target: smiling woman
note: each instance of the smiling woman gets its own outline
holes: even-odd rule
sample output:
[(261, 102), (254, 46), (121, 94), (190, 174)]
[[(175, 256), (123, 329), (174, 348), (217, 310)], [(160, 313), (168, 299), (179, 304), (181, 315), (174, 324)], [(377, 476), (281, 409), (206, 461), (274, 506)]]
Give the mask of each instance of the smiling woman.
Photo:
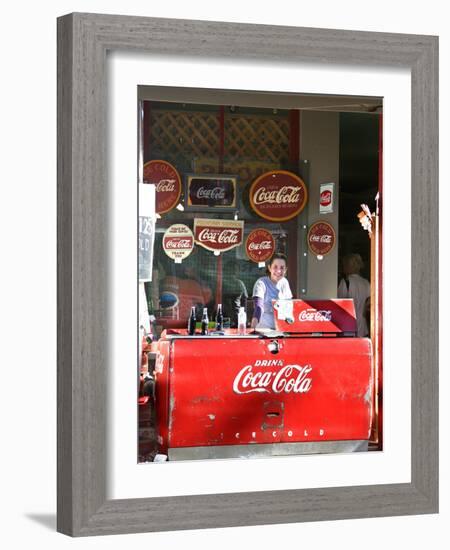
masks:
[(285, 276), (287, 271), (287, 259), (285, 255), (280, 253), (275, 253), (268, 262), (267, 268), (268, 276), (262, 277), (257, 280), (253, 288), (254, 310), (253, 317), (251, 323), (252, 328), (266, 328), (275, 329), (273, 305), (273, 300), (286, 299), (291, 299), (293, 296), (288, 281)]

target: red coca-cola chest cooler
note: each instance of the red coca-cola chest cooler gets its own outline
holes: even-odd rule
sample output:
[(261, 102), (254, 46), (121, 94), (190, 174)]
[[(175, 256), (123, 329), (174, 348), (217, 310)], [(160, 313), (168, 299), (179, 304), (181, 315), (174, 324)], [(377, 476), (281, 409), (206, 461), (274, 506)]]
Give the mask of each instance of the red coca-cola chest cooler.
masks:
[(355, 337), (356, 326), (353, 300), (280, 301), (274, 304), (277, 331), (240, 336), (230, 331), (224, 335), (188, 336), (185, 331), (171, 331), (160, 338), (155, 369), (155, 386), (158, 442), (159, 452), (168, 455), (169, 460), (259, 456), (367, 450), (371, 429), (373, 397), (373, 372), (371, 343), (369, 339)]

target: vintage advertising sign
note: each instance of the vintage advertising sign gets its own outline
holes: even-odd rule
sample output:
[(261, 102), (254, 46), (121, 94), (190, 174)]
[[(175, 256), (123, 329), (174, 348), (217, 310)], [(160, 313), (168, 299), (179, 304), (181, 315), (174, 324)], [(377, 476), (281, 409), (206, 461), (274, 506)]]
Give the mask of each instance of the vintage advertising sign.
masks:
[(246, 240), (245, 247), (248, 258), (254, 262), (260, 263), (266, 261), (271, 258), (275, 250), (275, 241), (271, 233), (265, 229), (259, 228), (252, 231), (248, 236)]
[(200, 218), (194, 219), (194, 234), (195, 242), (209, 250), (217, 253), (224, 252), (240, 245), (243, 239), (244, 223), (242, 220), (223, 220)]
[(251, 208), (260, 216), (271, 221), (286, 221), (291, 219), (298, 215), (306, 205), (307, 199), (307, 192), (306, 185), (300, 177), (293, 173), (282, 170), (275, 170), (266, 173), (258, 177), (252, 184), (249, 191)]
[(237, 176), (208, 174), (200, 175), (193, 175), (187, 174), (185, 181), (185, 209), (199, 211), (219, 211), (236, 210), (238, 206)]
[(174, 224), (169, 227), (164, 234), (162, 242), (164, 252), (177, 263), (181, 263), (181, 261), (188, 257), (192, 251), (194, 246), (194, 237), (192, 232), (189, 227), (183, 224)]
[(326, 222), (319, 221), (313, 224), (309, 229), (307, 239), (309, 248), (314, 255), (323, 256), (331, 252), (335, 246), (336, 238), (335, 232), (333, 226)]
[(305, 334), (318, 333), (345, 333), (354, 335), (357, 330), (354, 303), (352, 299), (340, 299), (304, 300), (297, 299), (293, 300), (273, 300), (275, 326), (277, 330), (289, 333)]
[[(237, 338), (217, 340), (198, 339), (194, 341), (181, 338), (170, 342), (161, 340), (159, 365), (161, 369), (156, 386), (158, 432), (161, 436), (160, 452), (171, 455), (176, 448), (234, 445), (352, 440), (367, 440), (370, 433), (372, 409), (373, 383), (370, 340), (361, 338), (286, 338), (279, 341), (279, 353), (273, 354), (270, 350), (270, 340), (255, 339), (246, 341), (245, 345)], [(211, 366), (219, 364), (220, 368), (214, 370), (214, 384), (211, 383)]]
[(334, 198), (334, 183), (324, 183), (320, 185), (319, 206), (319, 210), (320, 214), (325, 214), (333, 212)]
[(177, 170), (169, 162), (162, 160), (153, 160), (144, 164), (143, 171), (143, 179), (145, 183), (150, 183), (155, 185), (156, 197), (156, 213), (161, 214), (165, 213), (171, 210), (178, 204), (181, 194), (182, 185), (180, 176)]

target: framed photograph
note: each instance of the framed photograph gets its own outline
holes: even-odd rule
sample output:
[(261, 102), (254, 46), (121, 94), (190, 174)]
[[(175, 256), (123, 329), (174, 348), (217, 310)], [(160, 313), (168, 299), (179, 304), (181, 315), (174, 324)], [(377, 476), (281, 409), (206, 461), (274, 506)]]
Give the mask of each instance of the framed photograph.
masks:
[[(58, 20), (58, 531), (74, 536), (204, 528), (412, 514), (436, 513), (438, 508), (437, 216), (438, 42), (436, 37), (70, 13)], [(371, 424), (362, 444), (376, 444), (375, 452), (361, 452), (343, 447), (335, 455), (273, 456), (251, 460), (192, 454), (175, 464), (179, 450), (173, 445), (171, 461), (144, 464), (137, 458), (138, 439), (145, 445), (165, 432), (155, 433), (145, 394), (136, 402), (136, 367), (140, 359), (136, 334), (138, 257), (137, 183), (145, 182), (143, 167), (157, 161), (173, 167), (181, 176), (191, 173), (186, 125), (161, 145), (137, 123), (136, 96), (143, 86), (138, 112), (145, 118), (156, 111), (172, 120), (184, 109), (208, 114), (220, 108), (218, 118), (242, 135), (253, 128), (266, 141), (268, 131), (260, 121), (281, 124), (285, 108), (289, 134), (287, 158), (250, 157), (243, 145), (241, 159), (234, 154), (229, 173), (210, 173), (235, 182), (247, 168), (249, 183), (270, 170), (286, 173), (292, 179), (302, 174), (302, 159), (311, 164), (307, 205), (281, 228), (268, 219), (263, 228), (275, 237), (275, 247), (295, 259), (290, 243), (304, 242), (306, 251), (288, 266), (295, 296), (304, 301), (329, 285), (336, 289), (337, 264), (341, 230), (337, 204), (326, 220), (336, 236), (334, 249), (314, 255), (306, 246), (309, 226), (318, 219), (321, 184), (338, 181), (339, 173), (321, 172), (314, 156), (326, 150), (299, 144), (301, 129), (293, 111), (304, 111), (303, 129), (312, 110), (332, 116), (344, 111), (372, 113), (380, 139), (376, 148), (379, 165), (377, 189), (385, 191), (359, 219), (372, 234), (371, 282), (384, 288), (372, 294), (371, 313), (371, 363), (384, 366), (377, 380), (385, 384), (381, 402), (374, 396), (375, 384), (370, 386), (379, 424)], [(236, 373), (236, 394), (253, 397), (270, 386), (311, 397), (316, 386), (310, 365), (303, 365), (296, 380), (257, 371), (262, 361)], [(181, 223), (190, 231), (194, 212), (183, 215), (163, 207), (155, 226), (155, 247), (168, 227)], [(281, 199), (296, 213), (295, 192), (281, 183), (258, 191), (258, 203)], [(324, 301), (314, 310), (312, 300), (300, 309), (308, 323), (323, 322), (332, 328), (332, 311)], [(263, 403), (270, 437), (279, 437), (283, 410), (272, 401)], [(142, 63), (178, 64), (179, 81), (155, 70), (137, 70), (133, 55)], [(215, 81), (204, 71), (181, 71), (187, 62), (221, 66)], [(385, 236), (407, 227), (410, 237), (399, 252)], [(243, 72), (226, 82), (223, 65), (237, 63), (254, 79), (249, 84)], [(402, 273), (403, 294), (394, 291), (400, 260), (412, 269)], [(234, 220), (251, 230), (253, 212), (247, 209)], [(234, 132), (224, 130), (224, 141), (217, 149), (221, 160)], [(316, 63), (324, 80), (316, 85), (309, 67)], [(162, 341), (155, 369), (165, 373)], [(329, 139), (330, 130), (311, 121), (323, 140)], [(206, 249), (219, 267), (224, 256), (237, 253), (233, 248), (216, 257)], [(378, 86), (383, 67), (394, 83)], [(168, 43), (157, 38), (168, 28), (176, 39)], [(331, 278), (307, 277), (311, 269), (321, 270)], [(279, 341), (267, 341), (269, 353), (278, 353)], [(196, 247), (187, 259), (203, 265)], [(188, 339), (178, 343), (189, 363)], [(139, 303), (149, 304), (149, 294), (139, 292)], [(202, 151), (203, 165), (210, 163), (211, 151)], [(275, 90), (267, 85), (268, 70), (277, 84)], [(242, 443), (242, 432), (237, 430), (229, 437)], [(393, 170), (393, 159), (401, 164), (402, 176)], [(332, 480), (323, 478), (324, 469), (334, 472)], [(405, 128), (412, 141), (398, 139)], [(408, 407), (394, 407), (402, 395)], [(316, 241), (325, 243), (326, 234), (317, 233)], [(302, 89), (292, 88), (292, 81), (303, 82)], [(391, 67), (403, 72), (396, 81)], [(340, 88), (333, 81), (341, 79), (347, 83)], [(122, 136), (130, 146), (117, 145)], [(333, 190), (341, 203), (338, 183)], [(364, 87), (374, 71), (372, 86)], [(317, 425), (318, 437), (327, 433)], [(392, 465), (401, 456), (401, 468)], [(151, 286), (158, 280), (153, 269)], [(289, 83), (282, 87), (282, 72)], [(388, 185), (395, 179), (404, 186)], [(394, 295), (401, 305), (389, 302)], [(285, 345), (296, 345), (293, 337)], [(353, 477), (341, 474), (346, 468)], [(386, 417), (381, 430), (382, 411)]]

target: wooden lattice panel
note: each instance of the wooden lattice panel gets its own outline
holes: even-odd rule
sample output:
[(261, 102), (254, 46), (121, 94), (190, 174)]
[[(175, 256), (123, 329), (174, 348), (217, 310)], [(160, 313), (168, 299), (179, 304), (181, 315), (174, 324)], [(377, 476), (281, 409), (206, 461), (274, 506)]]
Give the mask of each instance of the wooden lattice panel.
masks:
[(150, 141), (152, 150), (156, 150), (169, 157), (180, 157), (215, 156), (219, 151), (219, 122), (217, 114), (205, 112), (190, 112), (164, 111), (154, 110), (151, 116), (151, 134)]
[(262, 160), (277, 163), (282, 163), (286, 162), (288, 158), (289, 138), (289, 127), (287, 118), (279, 118), (263, 116), (247, 115), (232, 115), (225, 118), (225, 155), (231, 157), (241, 157), (258, 160)]
[[(217, 159), (217, 166), (214, 171), (218, 171), (220, 144), (220, 131), (219, 114), (215, 112), (155, 110), (151, 113), (150, 148), (153, 154), (170, 161), (185, 162), (187, 166), (197, 159)], [(243, 113), (232, 114), (226, 113), (225, 118), (224, 166), (235, 161), (246, 162), (261, 162), (272, 164), (277, 167), (284, 165), (288, 161), (289, 139), (289, 123), (286, 117), (262, 115), (247, 115)]]

